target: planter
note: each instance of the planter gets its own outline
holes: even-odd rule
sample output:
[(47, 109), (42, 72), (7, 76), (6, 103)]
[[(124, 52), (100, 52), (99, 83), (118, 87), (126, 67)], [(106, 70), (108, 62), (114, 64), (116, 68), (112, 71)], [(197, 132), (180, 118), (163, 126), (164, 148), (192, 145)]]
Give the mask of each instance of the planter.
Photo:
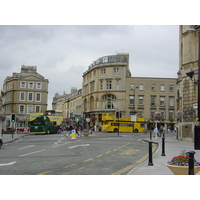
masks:
[[(176, 175), (188, 175), (189, 168), (188, 170), (189, 167), (187, 166), (178, 166), (166, 164), (167, 167)], [(194, 175), (198, 173), (200, 170), (200, 166), (194, 166)]]
[(83, 134), (86, 138), (89, 134), (89, 132), (83, 132)]

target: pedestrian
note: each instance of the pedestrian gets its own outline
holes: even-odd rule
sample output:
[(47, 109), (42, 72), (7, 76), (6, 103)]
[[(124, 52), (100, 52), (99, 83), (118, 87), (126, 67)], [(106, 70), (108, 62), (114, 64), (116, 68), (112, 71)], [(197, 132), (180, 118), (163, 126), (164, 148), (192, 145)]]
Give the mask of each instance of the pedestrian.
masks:
[(79, 127), (77, 126), (75, 127), (76, 135), (77, 133), (79, 137), (80, 136), (79, 132), (77, 131), (79, 131)]
[(69, 138), (73, 129), (72, 125), (70, 123), (69, 129), (68, 136)]
[(79, 126), (80, 135), (82, 138), (82, 134), (83, 128), (80, 124)]
[(94, 128), (90, 127), (89, 133), (92, 134), (92, 129)]
[(155, 126), (153, 132), (153, 137), (156, 137), (158, 132), (157, 126)]
[(161, 126), (159, 130), (160, 135), (157, 135), (160, 137), (163, 132), (163, 126)]

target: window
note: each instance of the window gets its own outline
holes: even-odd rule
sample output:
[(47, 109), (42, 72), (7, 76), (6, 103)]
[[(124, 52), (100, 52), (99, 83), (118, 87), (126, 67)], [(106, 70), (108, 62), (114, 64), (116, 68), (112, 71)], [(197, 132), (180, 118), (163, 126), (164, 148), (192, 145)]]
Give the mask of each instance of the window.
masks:
[(155, 106), (156, 104), (156, 96), (151, 96), (151, 106)]
[(157, 85), (153, 84), (151, 86), (151, 91), (156, 91), (156, 86)]
[(144, 88), (143, 84), (140, 84), (139, 86), (139, 90), (142, 91), (144, 90)]
[(160, 106), (165, 106), (165, 97), (160, 97)]
[(33, 101), (33, 93), (32, 92), (28, 92), (28, 101)]
[(139, 115), (143, 115), (143, 110), (138, 110), (137, 114)]
[(130, 84), (130, 89), (131, 91), (134, 90), (134, 84)]
[(100, 81), (100, 90), (103, 90), (103, 81)]
[(94, 81), (90, 83), (90, 91), (93, 92), (94, 90)]
[(24, 114), (24, 105), (20, 105), (19, 108), (19, 112), (20, 114)]
[(41, 101), (41, 93), (36, 93), (36, 101), (39, 102)]
[(164, 117), (165, 119), (165, 113), (162, 109), (160, 112), (160, 113), (163, 119)]
[(33, 106), (32, 105), (28, 105), (27, 108), (27, 114), (29, 114), (33, 112)]
[(143, 98), (143, 96), (139, 96), (139, 105), (143, 105), (144, 96)]
[(20, 88), (26, 88), (26, 82), (25, 81), (21, 81), (20, 84)]
[(40, 106), (35, 106), (35, 111), (36, 113), (40, 113)]
[(108, 94), (109, 95), (104, 95), (102, 99), (102, 109), (116, 109), (116, 97), (114, 95)]
[(169, 106), (174, 106), (174, 97), (169, 97)]
[(172, 118), (173, 120), (174, 116), (174, 111), (169, 111), (169, 119)]
[(103, 63), (108, 62), (108, 57), (103, 57)]
[(114, 74), (119, 74), (119, 68), (114, 68), (114, 72), (113, 70)]
[(163, 85), (160, 86), (160, 91), (165, 91), (165, 86)]
[(169, 88), (170, 91), (174, 91), (174, 86), (172, 85), (170, 85)]
[(29, 82), (28, 84), (28, 88), (33, 89), (34, 87), (34, 83), (33, 82)]
[(105, 74), (106, 73), (106, 69), (101, 69), (101, 74)]
[(42, 83), (38, 83), (40, 82), (36, 83), (36, 89), (42, 89)]
[(110, 80), (108, 81), (106, 81), (106, 89), (108, 90), (112, 89), (112, 81)]
[(134, 105), (134, 96), (130, 96), (130, 105)]
[(25, 92), (20, 92), (20, 101), (25, 101)]

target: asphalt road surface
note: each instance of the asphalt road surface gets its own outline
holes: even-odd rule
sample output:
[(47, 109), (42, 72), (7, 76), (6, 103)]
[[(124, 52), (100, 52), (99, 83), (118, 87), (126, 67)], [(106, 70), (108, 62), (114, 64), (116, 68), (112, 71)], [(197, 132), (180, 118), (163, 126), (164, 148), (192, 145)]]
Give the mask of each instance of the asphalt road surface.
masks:
[[(147, 135), (143, 133), (124, 133), (119, 136), (112, 134), (105, 137), (105, 134), (100, 137), (79, 137), (75, 140), (69, 140), (66, 136), (66, 131), (60, 134), (40, 135), (29, 135), (9, 144), (4, 145), (0, 151), (0, 174), (3, 175), (125, 175), (134, 167), (142, 162), (146, 159), (148, 159), (148, 143), (144, 143), (142, 139), (147, 138)], [(153, 150), (156, 150), (156, 145), (153, 145)]]

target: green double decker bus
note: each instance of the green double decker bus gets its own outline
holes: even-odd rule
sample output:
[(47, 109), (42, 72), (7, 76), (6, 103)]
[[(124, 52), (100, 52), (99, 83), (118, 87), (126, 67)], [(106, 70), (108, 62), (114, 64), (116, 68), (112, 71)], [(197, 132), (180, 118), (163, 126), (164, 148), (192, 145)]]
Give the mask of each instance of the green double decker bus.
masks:
[(30, 125), (30, 134), (43, 134), (56, 133), (57, 131), (55, 122), (51, 121), (50, 121), (49, 117), (45, 115), (40, 115), (42, 116), (37, 116), (35, 120), (31, 121), (29, 125)]

